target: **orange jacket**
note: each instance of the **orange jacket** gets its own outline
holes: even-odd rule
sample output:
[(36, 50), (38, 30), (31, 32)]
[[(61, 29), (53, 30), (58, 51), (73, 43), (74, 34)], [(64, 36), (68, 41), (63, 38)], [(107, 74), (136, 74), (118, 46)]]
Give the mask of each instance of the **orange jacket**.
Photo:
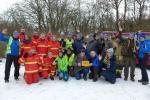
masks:
[(41, 63), (41, 60), (39, 56), (37, 55), (32, 55), (31, 57), (29, 54), (27, 58), (21, 57), (19, 60), (19, 62), (25, 65), (25, 72), (26, 74), (30, 74), (39, 72), (40, 67)]
[(48, 51), (48, 47), (49, 47), (48, 43), (45, 38), (45, 40), (43, 40), (39, 39), (38, 43), (37, 44), (36, 51), (37, 49), (37, 54), (41, 56), (43, 56), (47, 55)]
[(53, 63), (55, 59), (54, 58), (50, 58), (46, 56), (46, 58), (45, 56), (42, 60), (42, 66), (43, 66), (42, 70), (49, 70), (50, 67), (53, 66)]
[(39, 40), (39, 36), (34, 36), (33, 34), (32, 39), (32, 41), (34, 45), (38, 45), (37, 44)]
[(21, 56), (22, 56), (26, 53), (27, 53), (32, 49), (30, 48), (35, 49), (36, 49), (36, 46), (32, 43), (34, 42), (29, 42), (31, 43), (22, 43), (20, 44), (21, 52)]
[(51, 52), (52, 52), (53, 57), (56, 57), (58, 54), (61, 47), (59, 42), (52, 41), (49, 45), (49, 47), (48, 51)]

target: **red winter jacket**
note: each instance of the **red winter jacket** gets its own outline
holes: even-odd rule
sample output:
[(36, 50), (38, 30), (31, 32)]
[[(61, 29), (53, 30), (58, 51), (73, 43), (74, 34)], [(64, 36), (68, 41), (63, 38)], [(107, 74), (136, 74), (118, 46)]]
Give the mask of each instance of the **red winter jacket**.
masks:
[(45, 56), (42, 60), (42, 66), (43, 66), (42, 70), (49, 70), (50, 67), (53, 66), (53, 63), (55, 59), (54, 58), (50, 58), (46, 56), (46, 58)]
[(37, 45), (38, 42), (40, 38), (38, 37), (40, 36), (34, 36), (33, 34), (31, 41), (32, 39), (33, 44), (36, 45)]
[(21, 56), (22, 56), (26, 53), (27, 53), (32, 49), (36, 49), (36, 46), (32, 43), (34, 42), (30, 42), (28, 43), (22, 43), (20, 44), (21, 52)]
[(58, 55), (60, 48), (61, 47), (59, 42), (52, 41), (49, 45), (49, 52), (52, 52), (53, 57), (56, 57)]
[(43, 40), (39, 39), (38, 43), (37, 44), (36, 51), (37, 49), (37, 54), (41, 56), (43, 56), (47, 55), (48, 51), (48, 47), (49, 47), (48, 43), (45, 38), (45, 40)]
[(26, 74), (30, 74), (39, 72), (40, 67), (41, 63), (40, 57), (37, 55), (28, 55), (28, 57), (27, 58), (21, 57), (19, 60), (19, 62), (24, 64), (25, 66), (25, 72)]

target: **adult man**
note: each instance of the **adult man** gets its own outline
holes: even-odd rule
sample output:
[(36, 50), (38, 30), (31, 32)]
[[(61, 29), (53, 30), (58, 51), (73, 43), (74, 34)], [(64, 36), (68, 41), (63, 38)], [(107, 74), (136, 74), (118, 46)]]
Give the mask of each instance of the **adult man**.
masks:
[(76, 55), (80, 54), (83, 47), (83, 42), (81, 38), (81, 35), (78, 34), (77, 37), (76, 41), (75, 39), (73, 45), (74, 52)]
[(123, 56), (124, 70), (124, 76), (126, 77), (123, 79), (127, 81), (128, 79), (129, 69), (130, 67), (130, 79), (131, 81), (135, 81), (134, 77), (135, 75), (134, 76), (135, 72), (134, 74), (135, 70), (135, 47), (136, 43), (134, 39), (134, 34), (131, 33), (129, 37), (129, 39), (125, 39), (122, 41), (123, 47), (121, 52)]
[(4, 34), (7, 34), (7, 29), (4, 29), (0, 35), (0, 41), (6, 42), (7, 44), (6, 55), (7, 53), (5, 68), (5, 77), (4, 79), (7, 84), (9, 82), (10, 70), (12, 63), (13, 62), (14, 62), (15, 72), (14, 71), (14, 76), (15, 80), (20, 80), (18, 79), (19, 75), (19, 65), (18, 61), (20, 53), (20, 46), (19, 48), (20, 43), (19, 39), (17, 38), (19, 38), (19, 34), (18, 32), (14, 32), (13, 35), (14, 36), (4, 37)]
[(20, 42), (23, 42), (25, 38), (25, 32), (26, 32), (25, 28), (22, 28), (21, 27), (19, 36)]

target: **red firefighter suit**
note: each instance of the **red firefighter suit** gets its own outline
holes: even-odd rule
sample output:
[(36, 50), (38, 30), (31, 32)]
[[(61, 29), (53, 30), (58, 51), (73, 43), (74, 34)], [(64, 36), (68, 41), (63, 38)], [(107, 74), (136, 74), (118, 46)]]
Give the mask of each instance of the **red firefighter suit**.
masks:
[(47, 79), (49, 74), (50, 74), (50, 77), (53, 78), (54, 78), (56, 71), (56, 65), (55, 67), (52, 63), (54, 62), (55, 58), (49, 58), (48, 56), (44, 56), (46, 57), (43, 57), (42, 62), (42, 77), (45, 79)]
[(19, 60), (19, 62), (24, 64), (25, 66), (25, 75), (24, 73), (25, 76), (24, 77), (27, 84), (37, 83), (39, 80), (39, 73), (38, 73), (40, 68), (41, 62), (40, 57), (39, 56), (35, 54), (36, 55), (28, 55), (28, 56), (24, 58), (25, 57), (21, 57)]

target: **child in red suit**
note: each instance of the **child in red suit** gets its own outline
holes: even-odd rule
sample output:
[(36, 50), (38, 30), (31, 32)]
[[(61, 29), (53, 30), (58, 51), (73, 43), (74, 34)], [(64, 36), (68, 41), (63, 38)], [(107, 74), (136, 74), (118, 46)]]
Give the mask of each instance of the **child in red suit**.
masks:
[(19, 62), (25, 65), (25, 72), (24, 77), (27, 84), (37, 83), (39, 80), (39, 72), (38, 74), (40, 67), (41, 61), (39, 56), (37, 55), (35, 50), (33, 49), (32, 48), (29, 52), (29, 53), (26, 54), (19, 59)]
[(47, 80), (49, 73), (50, 75), (51, 80), (54, 80), (54, 78), (56, 71), (56, 65), (55, 67), (52, 63), (54, 62), (55, 58), (53, 58), (51, 51), (50, 53), (49, 51), (48, 56), (43, 57), (42, 62), (42, 68), (43, 66), (42, 71), (42, 76), (45, 80), (46, 78)]

